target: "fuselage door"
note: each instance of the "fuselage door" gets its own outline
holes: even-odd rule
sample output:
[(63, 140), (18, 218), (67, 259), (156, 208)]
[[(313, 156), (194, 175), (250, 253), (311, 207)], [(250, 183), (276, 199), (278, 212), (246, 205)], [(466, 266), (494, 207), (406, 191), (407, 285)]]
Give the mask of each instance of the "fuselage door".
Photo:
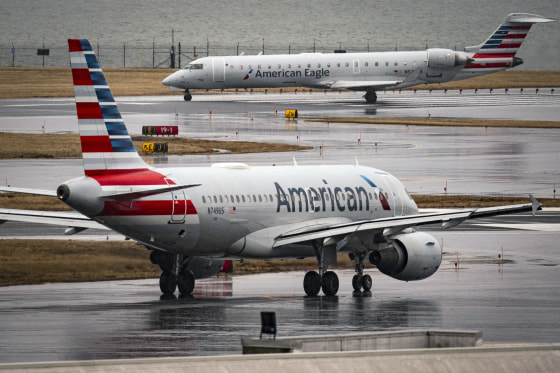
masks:
[(360, 73), (360, 69), (359, 60), (353, 60), (353, 72), (354, 74), (358, 74)]
[(212, 59), (213, 71), (213, 78), (214, 82), (221, 82), (225, 81), (225, 59), (223, 58), (217, 57), (219, 58), (214, 58)]
[[(187, 205), (186, 196), (184, 190), (171, 191), (172, 202), (172, 210), (169, 223), (179, 224), (184, 223), (186, 218), (187, 212)], [(168, 185), (176, 185), (178, 181), (168, 178), (164, 178)]]

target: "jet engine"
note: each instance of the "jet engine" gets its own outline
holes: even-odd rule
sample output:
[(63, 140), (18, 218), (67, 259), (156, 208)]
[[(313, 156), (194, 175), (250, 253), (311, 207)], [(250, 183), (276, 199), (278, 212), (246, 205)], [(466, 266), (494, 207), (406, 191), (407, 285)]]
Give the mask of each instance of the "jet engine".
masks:
[(370, 262), (375, 265), (383, 273), (393, 278), (405, 281), (411, 281), (424, 279), (435, 273), (439, 267), (442, 259), (441, 248), (435, 238), (428, 234), (423, 232), (413, 232), (411, 233), (404, 233), (391, 237), (391, 245), (383, 250), (375, 251), (370, 254)]
[(427, 64), (429, 68), (438, 68), (442, 69), (449, 68), (453, 68), (459, 66), (463, 66), (473, 60), (467, 56), (469, 55), (462, 52), (459, 52), (448, 49), (438, 49), (428, 49), (427, 52), (428, 56), (427, 60)]

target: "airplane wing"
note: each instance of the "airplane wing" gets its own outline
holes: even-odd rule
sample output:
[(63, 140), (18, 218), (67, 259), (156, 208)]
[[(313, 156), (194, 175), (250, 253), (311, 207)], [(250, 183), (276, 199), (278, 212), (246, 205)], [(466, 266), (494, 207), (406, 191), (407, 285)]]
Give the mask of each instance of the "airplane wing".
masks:
[(398, 80), (382, 81), (367, 81), (335, 81), (325, 82), (324, 85), (331, 89), (361, 89), (372, 88), (381, 90), (401, 83), (402, 82)]
[(69, 228), (65, 232), (66, 235), (77, 233), (86, 229), (108, 229), (104, 225), (100, 224), (86, 216), (75, 212), (22, 210), (16, 209), (10, 209), (0, 208), (0, 224), (9, 221), (23, 222), (65, 226)]
[(290, 244), (303, 243), (319, 239), (337, 238), (342, 238), (353, 233), (366, 232), (382, 233), (386, 237), (394, 235), (405, 229), (422, 225), (441, 224), (443, 228), (449, 228), (457, 225), (468, 219), (483, 218), (492, 216), (510, 214), (524, 212), (531, 212), (534, 214), (543, 206), (531, 195), (531, 203), (527, 204), (501, 206), (445, 212), (399, 216), (373, 220), (359, 221), (328, 226), (316, 227), (312, 227), (308, 229), (299, 229), (295, 231), (286, 232), (276, 237), (273, 246), (276, 247)]

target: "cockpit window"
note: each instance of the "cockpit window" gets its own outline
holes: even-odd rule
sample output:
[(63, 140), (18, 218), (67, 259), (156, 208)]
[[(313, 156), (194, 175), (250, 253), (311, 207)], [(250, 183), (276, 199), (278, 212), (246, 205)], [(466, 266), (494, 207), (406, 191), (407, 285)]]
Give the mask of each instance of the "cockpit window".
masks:
[(183, 69), (188, 70), (199, 70), (203, 69), (203, 64), (189, 64)]

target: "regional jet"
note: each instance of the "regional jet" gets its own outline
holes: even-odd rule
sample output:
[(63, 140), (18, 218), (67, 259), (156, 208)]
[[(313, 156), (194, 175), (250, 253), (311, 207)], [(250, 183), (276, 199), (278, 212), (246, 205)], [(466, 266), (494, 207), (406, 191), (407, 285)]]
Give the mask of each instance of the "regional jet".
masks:
[(151, 251), (150, 260), (161, 267), (160, 288), (164, 294), (173, 294), (178, 287), (180, 294), (191, 294), (195, 285), (195, 279), (209, 277), (219, 272), (227, 260), (250, 259), (316, 258), (318, 270), (307, 271), (303, 280), (303, 289), (307, 295), (335, 295), (339, 288), (338, 275), (328, 267), (335, 262), (339, 253), (348, 253), (355, 261), (355, 275), (351, 282), (355, 291), (370, 291), (373, 279), (364, 270), (364, 259), (368, 258), (382, 273), (403, 281), (422, 280), (434, 274), (442, 263), (442, 250), (436, 238), (416, 228), (430, 224), (452, 227), (468, 219), (523, 212), (536, 212), (541, 206), (533, 197), (532, 203), (437, 213), (421, 214), (402, 182), (383, 170), (357, 165), (331, 165), (251, 166), (241, 163), (217, 163), (210, 167), (156, 168), (145, 163), (136, 150), (90, 43), (85, 39), (69, 39), (69, 48), (83, 161), (84, 174), (62, 184), (54, 191), (4, 187), (0, 190), (57, 196), (60, 201), (73, 208), (77, 213), (0, 209), (0, 221), (37, 222), (67, 226), (66, 234), (73, 234), (89, 228), (109, 228), (144, 246)]
[(449, 82), (483, 75), (515, 67), (523, 63), (522, 59), (516, 56), (532, 25), (536, 23), (550, 22), (555, 20), (532, 14), (517, 13), (508, 15), (499, 27), (480, 45), (465, 48), (463, 52), (449, 49), (433, 48), (422, 51), (400, 51), (365, 53), (313, 53), (273, 55), (253, 55), (206, 57), (194, 60), (183, 69), (175, 72), (161, 82), (174, 90), (184, 89), (184, 101), (192, 100), (191, 89), (232, 89), (304, 87), (315, 89), (352, 90), (365, 92), (364, 99), (369, 103), (375, 103), (377, 99), (376, 91), (398, 89), (424, 84)]

